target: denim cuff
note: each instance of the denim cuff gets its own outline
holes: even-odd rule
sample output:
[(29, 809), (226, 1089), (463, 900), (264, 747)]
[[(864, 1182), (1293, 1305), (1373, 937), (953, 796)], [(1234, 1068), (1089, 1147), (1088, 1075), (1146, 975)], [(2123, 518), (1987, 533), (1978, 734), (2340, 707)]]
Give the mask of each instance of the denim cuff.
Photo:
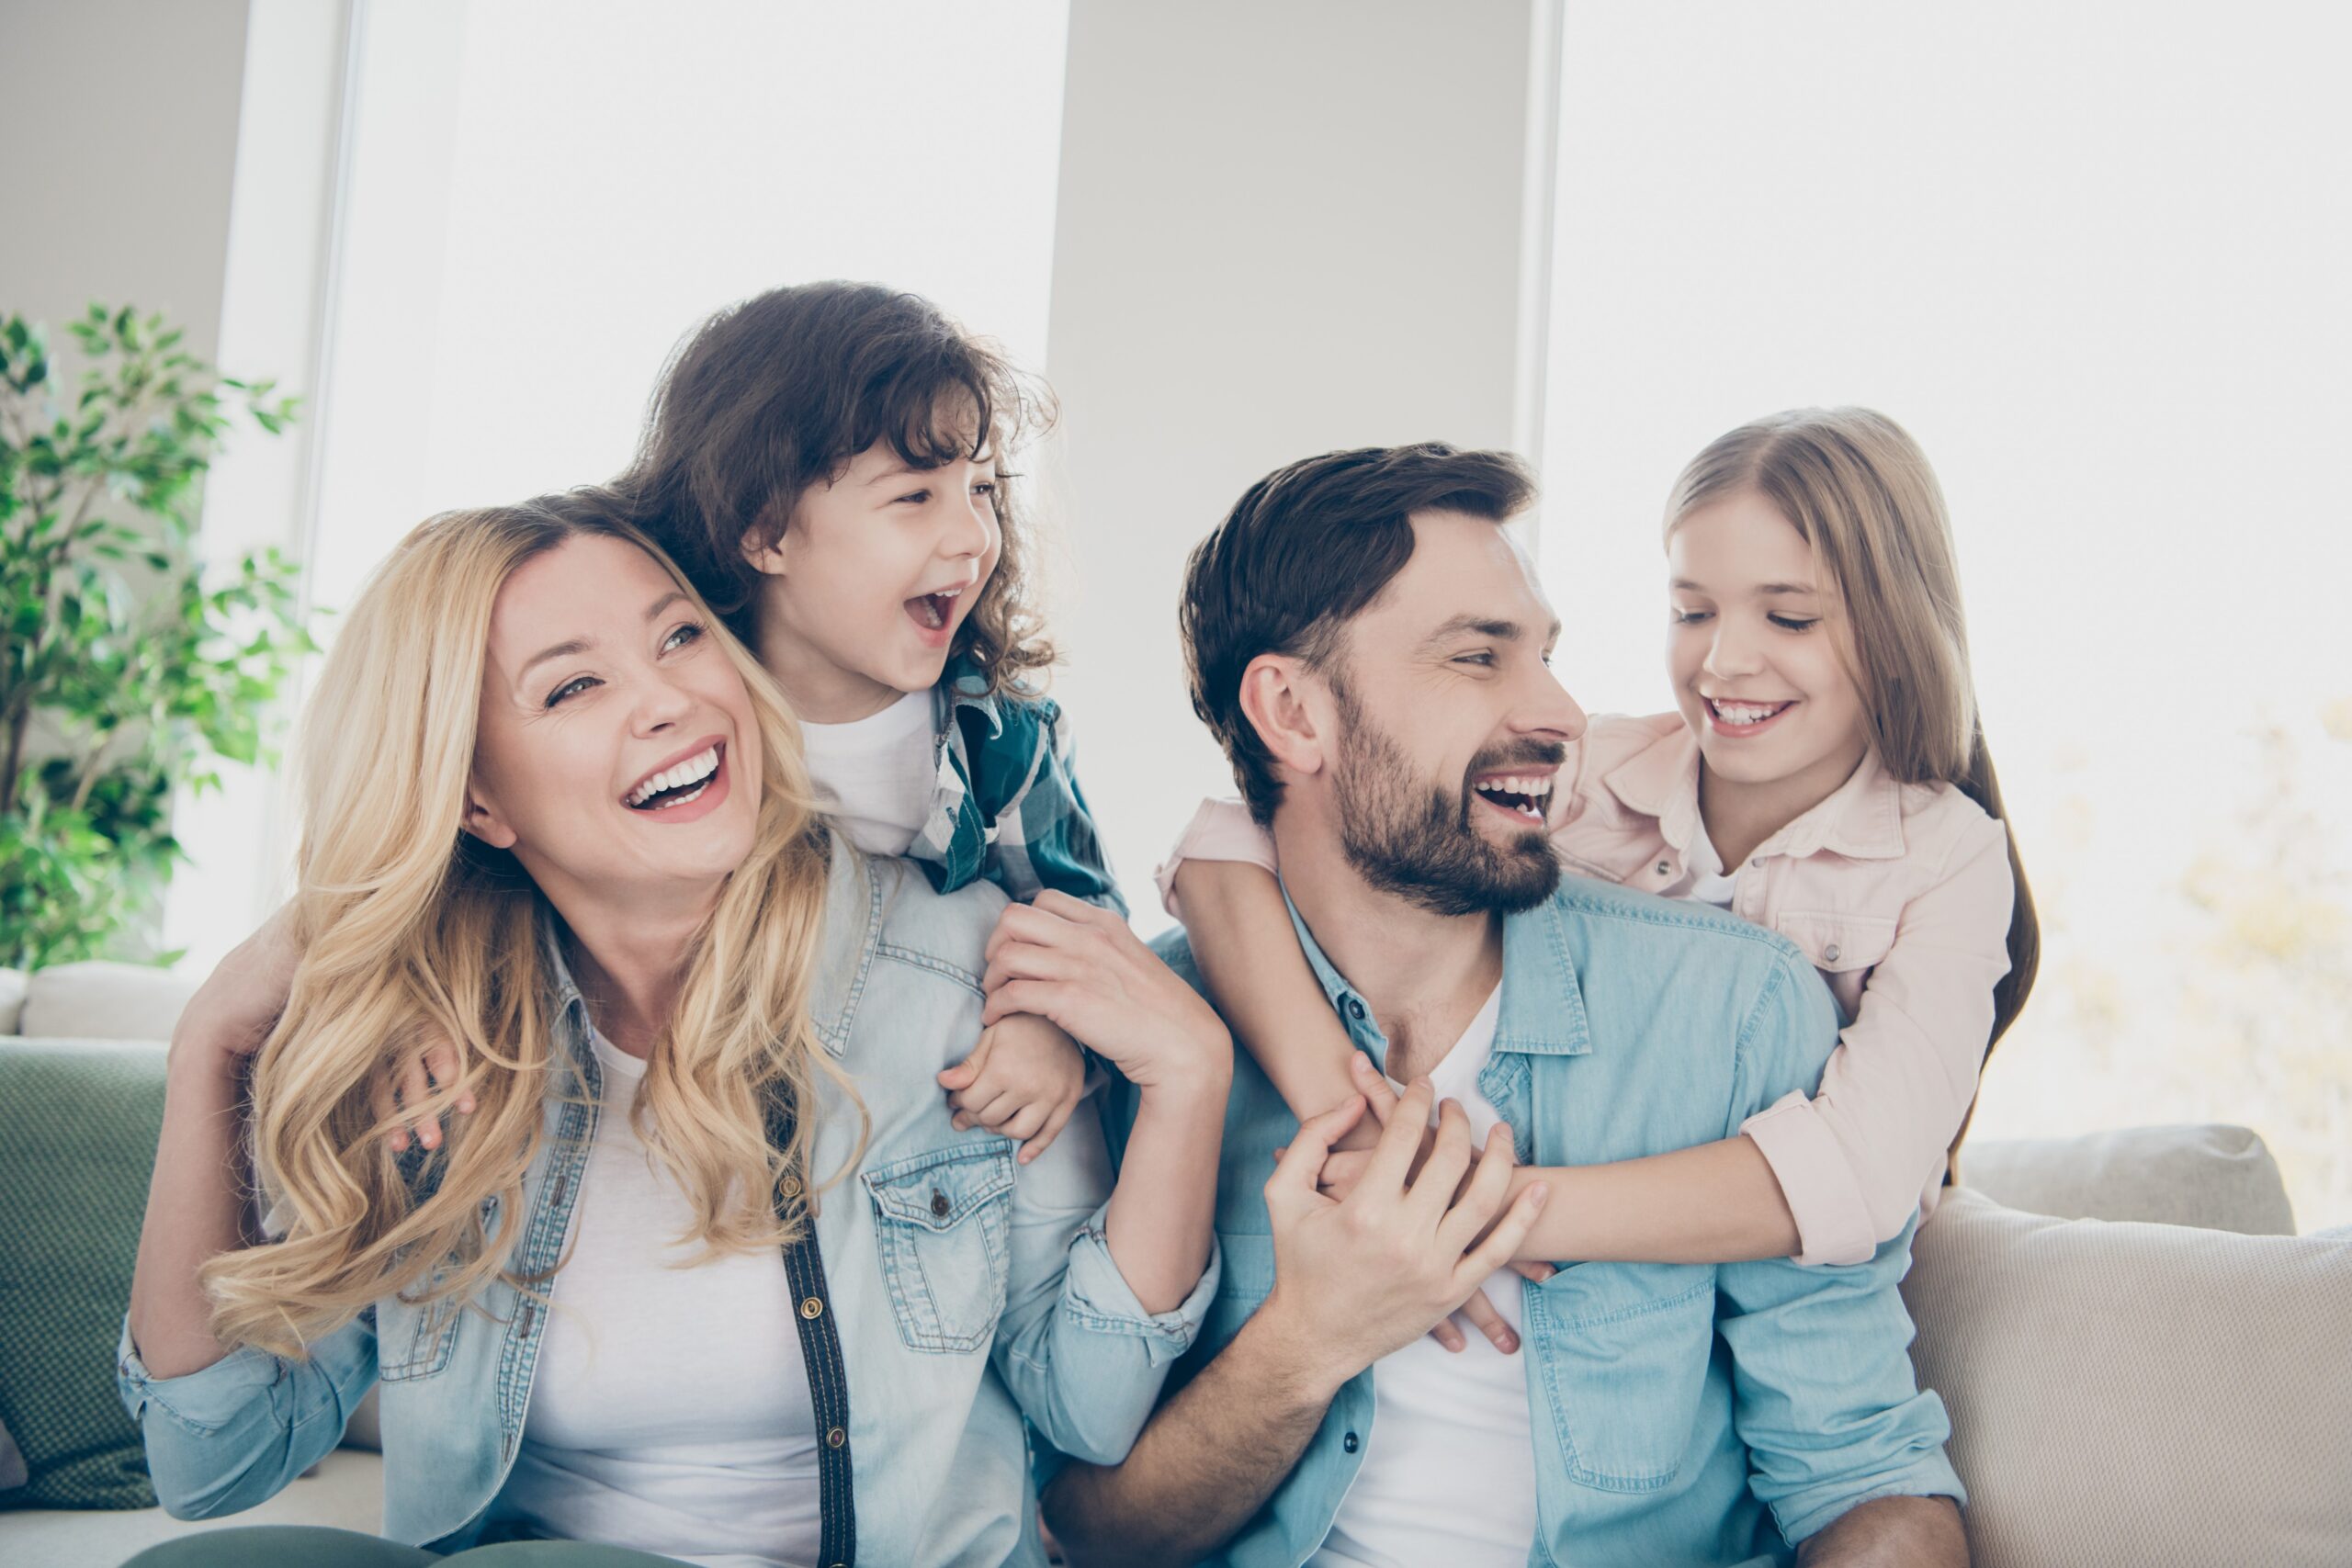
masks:
[(1965, 1488), (1940, 1448), (1897, 1471), (1876, 1477), (1864, 1486), (1826, 1495), (1799, 1495), (1772, 1503), (1771, 1510), (1783, 1536), (1794, 1547), (1863, 1504), (1890, 1496), (1947, 1496), (1964, 1508), (1967, 1499)]
[(1163, 1314), (1148, 1313), (1121, 1272), (1108, 1247), (1105, 1228), (1108, 1201), (1091, 1217), (1071, 1244), (1064, 1283), (1061, 1314), (1065, 1321), (1091, 1331), (1136, 1337), (1144, 1343), (1150, 1365), (1157, 1367), (1189, 1351), (1204, 1322), (1221, 1275), (1222, 1251), (1213, 1235), (1211, 1254), (1197, 1284), (1182, 1304)]
[(158, 1378), (151, 1372), (136, 1350), (126, 1314), (118, 1349), (118, 1390), (134, 1421), (140, 1420), (151, 1404), (196, 1436), (209, 1436), (220, 1430), (252, 1405), (256, 1397), (278, 1382), (284, 1371), (279, 1359), (250, 1346), (240, 1346), (216, 1362), (178, 1377)]

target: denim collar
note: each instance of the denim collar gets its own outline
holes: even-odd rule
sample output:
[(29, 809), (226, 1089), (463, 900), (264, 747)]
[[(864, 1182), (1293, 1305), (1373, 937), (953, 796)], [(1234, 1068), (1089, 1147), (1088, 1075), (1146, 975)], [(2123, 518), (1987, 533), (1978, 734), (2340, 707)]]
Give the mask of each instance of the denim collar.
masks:
[[(1556, 893), (1532, 908), (1503, 919), (1501, 999), (1495, 1050), (1532, 1055), (1574, 1055), (1589, 1054), (1592, 1043), (1574, 952)], [(1331, 1005), (1354, 1040), (1385, 1068), (1386, 1038), (1366, 1002), (1324, 953), (1284, 886), (1283, 896), (1303, 953)]]
[(977, 714), (985, 728), (985, 739), (995, 739), (1002, 734), (1003, 723), (997, 697), (991, 694), (987, 677), (967, 655), (959, 655), (949, 660), (934, 691), (933, 727), (935, 736), (944, 739), (954, 727), (959, 710), (968, 709)]

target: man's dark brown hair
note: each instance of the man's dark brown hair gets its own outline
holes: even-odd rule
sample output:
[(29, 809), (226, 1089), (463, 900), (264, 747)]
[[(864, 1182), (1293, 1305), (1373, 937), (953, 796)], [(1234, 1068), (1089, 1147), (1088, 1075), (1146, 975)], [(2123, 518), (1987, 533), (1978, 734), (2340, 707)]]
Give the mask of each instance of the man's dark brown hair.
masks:
[(1345, 624), (1369, 606), (1412, 557), (1415, 513), (1447, 509), (1503, 524), (1532, 500), (1534, 482), (1521, 460), (1510, 453), (1423, 444), (1334, 452), (1292, 463), (1258, 481), (1190, 555), (1180, 615), (1193, 706), (1223, 745), (1254, 818), (1269, 824), (1283, 792), (1272, 758), (1239, 705), (1241, 676), (1251, 660), (1265, 653), (1295, 657), (1319, 671), (1339, 652)]
[(995, 692), (1055, 657), (1029, 600), (1032, 540), (1004, 460), (1053, 421), (1052, 399), (1045, 388), (922, 297), (870, 284), (828, 281), (776, 288), (713, 314), (675, 354), (659, 383), (635, 462), (615, 489), (627, 495), (636, 522), (658, 541), (741, 637), (754, 642), (753, 604), (764, 578), (742, 553), (745, 537), (771, 547), (785, 533), (799, 498), (813, 486), (836, 480), (856, 457), (880, 441), (917, 470), (991, 454), (999, 464), (997, 510), (1003, 539), (999, 561), (957, 634), (953, 651), (972, 660)]

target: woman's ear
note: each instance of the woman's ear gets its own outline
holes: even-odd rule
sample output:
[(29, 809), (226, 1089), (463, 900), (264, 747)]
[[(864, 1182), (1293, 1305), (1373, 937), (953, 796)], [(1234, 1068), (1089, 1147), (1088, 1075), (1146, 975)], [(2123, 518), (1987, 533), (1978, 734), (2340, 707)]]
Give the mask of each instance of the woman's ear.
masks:
[(1317, 718), (1323, 683), (1311, 678), (1300, 660), (1285, 655), (1263, 654), (1251, 660), (1241, 676), (1239, 697), (1241, 711), (1276, 762), (1295, 773), (1307, 775), (1321, 772), (1329, 761), (1329, 726)]
[(461, 824), (463, 830), (492, 848), (510, 850), (518, 840), (518, 835), (477, 783), (469, 782), (465, 810)]

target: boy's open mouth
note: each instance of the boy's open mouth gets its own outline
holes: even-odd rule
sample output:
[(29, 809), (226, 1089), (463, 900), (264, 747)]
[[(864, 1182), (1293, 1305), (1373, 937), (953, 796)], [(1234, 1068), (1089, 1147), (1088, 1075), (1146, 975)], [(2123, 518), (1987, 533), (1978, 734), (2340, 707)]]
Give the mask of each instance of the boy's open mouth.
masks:
[(653, 812), (690, 803), (705, 793), (718, 772), (726, 743), (718, 740), (683, 760), (647, 775), (623, 797), (623, 804), (633, 810)]
[(915, 596), (904, 601), (907, 613), (923, 629), (935, 632), (945, 629), (955, 611), (955, 605), (966, 591), (962, 586), (952, 589)]

